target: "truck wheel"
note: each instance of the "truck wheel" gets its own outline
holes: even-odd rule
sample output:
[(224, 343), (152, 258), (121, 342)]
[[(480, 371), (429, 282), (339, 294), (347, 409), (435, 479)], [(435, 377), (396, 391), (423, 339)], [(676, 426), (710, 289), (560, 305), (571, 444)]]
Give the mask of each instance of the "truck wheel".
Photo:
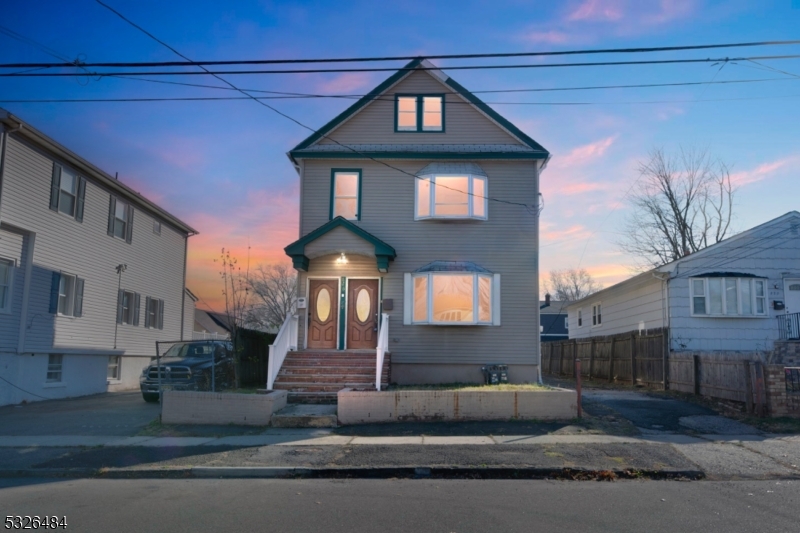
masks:
[(158, 393), (142, 393), (143, 398), (145, 402), (152, 403), (156, 403), (159, 401), (159, 397)]

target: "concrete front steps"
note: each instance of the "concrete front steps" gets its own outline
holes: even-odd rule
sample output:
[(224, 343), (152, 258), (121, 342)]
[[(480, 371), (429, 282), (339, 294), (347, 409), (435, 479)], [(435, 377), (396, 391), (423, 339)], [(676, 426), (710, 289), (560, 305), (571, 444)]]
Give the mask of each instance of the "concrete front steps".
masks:
[[(288, 402), (293, 403), (336, 403), (338, 391), (347, 388), (362, 390), (375, 390), (375, 374), (376, 354), (375, 350), (321, 350), (311, 351), (288, 352), (274, 385), (274, 390), (288, 390)], [(381, 377), (382, 388), (388, 385), (390, 378), (390, 354), (386, 354)]]

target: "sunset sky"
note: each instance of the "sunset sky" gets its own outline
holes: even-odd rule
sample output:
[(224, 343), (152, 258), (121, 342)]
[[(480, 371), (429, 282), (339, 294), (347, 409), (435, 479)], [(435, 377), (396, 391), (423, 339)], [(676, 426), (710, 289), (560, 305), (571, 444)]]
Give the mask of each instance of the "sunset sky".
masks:
[[(540, 181), (546, 205), (542, 214), (541, 270), (583, 266), (604, 286), (631, 276), (632, 260), (617, 247), (626, 213), (625, 194), (637, 178), (636, 165), (655, 147), (674, 152), (681, 146), (705, 148), (731, 166), (738, 187), (735, 228), (742, 231), (800, 206), (800, 59), (665, 65), (448, 71), (447, 66), (489, 63), (485, 60), (435, 61), (456, 80), (472, 91), (708, 81), (771, 79), (748, 83), (650, 88), (484, 94), (479, 96), (554, 154)], [(402, 2), (138, 1), (107, 0), (109, 4), (192, 59), (260, 59), (507, 52), (657, 46), (800, 39), (800, 3), (796, 0), (753, 1), (649, 0), (576, 0), (560, 2), (507, 1), (445, 2), (406, 0)], [(297, 238), (298, 178), (285, 153), (310, 133), (252, 101), (112, 103), (13, 103), (19, 99), (237, 96), (236, 92), (116, 78), (88, 79), (67, 78), (0, 78), (0, 105), (123, 181), (199, 230), (189, 245), (188, 287), (201, 297), (200, 307), (222, 308), (217, 259), (222, 247), (231, 248), (241, 263), (254, 265), (288, 261), (281, 248)], [(178, 57), (91, 0), (63, 1), (5, 0), (0, 24), (62, 55), (87, 61), (172, 61)], [(327, 94), (364, 94), (391, 74), (369, 73), (229, 76), (230, 81), (245, 89)], [(566, 56), (540, 59), (491, 60), (493, 64), (755, 56), (800, 54), (800, 45), (629, 55)], [(347, 98), (270, 100), (270, 105), (318, 129), (353, 102)], [(0, 34), (0, 62), (45, 62), (54, 59), (38, 48)], [(216, 79), (200, 76), (160, 78), (164, 80), (221, 85)], [(401, 67), (401, 60), (371, 66)]]

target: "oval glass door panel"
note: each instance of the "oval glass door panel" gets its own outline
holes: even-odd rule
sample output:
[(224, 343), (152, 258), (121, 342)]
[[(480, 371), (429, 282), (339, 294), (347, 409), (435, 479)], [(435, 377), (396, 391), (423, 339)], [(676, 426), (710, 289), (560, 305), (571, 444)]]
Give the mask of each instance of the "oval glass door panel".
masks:
[(330, 315), (331, 309), (331, 296), (329, 290), (323, 286), (317, 296), (316, 307), (317, 317), (320, 322), (326, 322)]
[(363, 323), (366, 323), (370, 316), (371, 304), (370, 295), (368, 290), (364, 288), (361, 288), (356, 299), (356, 314), (359, 321)]

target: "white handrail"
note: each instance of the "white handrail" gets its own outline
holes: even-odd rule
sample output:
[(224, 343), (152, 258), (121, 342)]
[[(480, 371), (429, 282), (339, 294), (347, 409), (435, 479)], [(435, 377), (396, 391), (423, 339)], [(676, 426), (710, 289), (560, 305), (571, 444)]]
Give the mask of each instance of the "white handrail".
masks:
[(376, 352), (376, 380), (375, 384), (377, 392), (381, 390), (382, 373), (385, 354), (388, 350), (389, 332), (389, 315), (384, 312), (381, 316), (381, 320), (378, 333), (378, 340)]
[(278, 332), (274, 341), (269, 347), (269, 353), (267, 383), (266, 390), (273, 390), (274, 382), (280, 370), (288, 352), (297, 349), (298, 323), (298, 316), (294, 314), (294, 310), (287, 315), (285, 320)]

